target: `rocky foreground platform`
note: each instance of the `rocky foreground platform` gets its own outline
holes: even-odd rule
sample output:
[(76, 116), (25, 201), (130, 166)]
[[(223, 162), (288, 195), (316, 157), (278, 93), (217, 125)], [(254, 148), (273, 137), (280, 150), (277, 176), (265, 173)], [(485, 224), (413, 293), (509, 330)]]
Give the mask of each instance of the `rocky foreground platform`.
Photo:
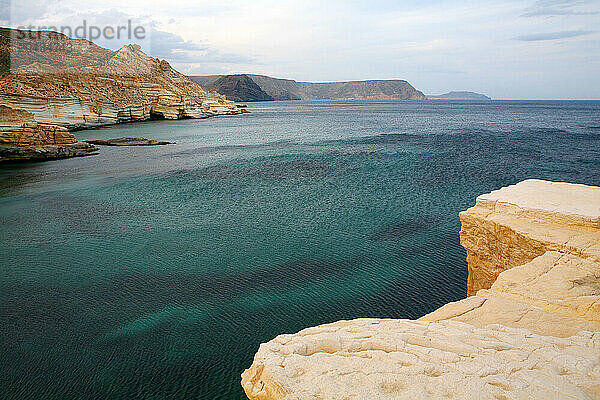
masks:
[(461, 214), (461, 242), (468, 252), (470, 298), (443, 307), (417, 321), (363, 319), (338, 322), (304, 330), (294, 335), (282, 335), (261, 346), (252, 365), (242, 376), (242, 385), (250, 400), (295, 399), (600, 399), (600, 187), (530, 180), (479, 197), (475, 206)]

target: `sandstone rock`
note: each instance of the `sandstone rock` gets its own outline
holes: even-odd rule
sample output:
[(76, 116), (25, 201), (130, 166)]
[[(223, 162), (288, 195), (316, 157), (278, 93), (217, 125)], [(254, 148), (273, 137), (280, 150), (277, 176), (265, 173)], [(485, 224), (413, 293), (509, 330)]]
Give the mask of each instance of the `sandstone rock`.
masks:
[(477, 198), (476, 206), (461, 214), (461, 241), (469, 252), (470, 290), (486, 287), (467, 299), (447, 305), (416, 321), (363, 319), (339, 322), (305, 330), (293, 335), (282, 335), (261, 346), (251, 367), (242, 374), (242, 385), (250, 400), (293, 399), (551, 399), (559, 398), (600, 399), (600, 225), (600, 188), (578, 185), (530, 180)]
[(474, 295), (478, 290), (490, 288), (500, 272), (528, 262), (548, 251), (556, 251), (568, 253), (600, 262), (600, 188), (580, 185), (533, 180), (527, 180), (516, 185), (510, 186), (479, 197), (475, 206), (460, 214), (462, 228), (460, 232), (461, 243), (466, 250), (469, 270), (468, 287), (468, 295)]
[(575, 336), (563, 339), (533, 334), (526, 330), (494, 325), (480, 328), (454, 321), (432, 322), (401, 320), (360, 319), (352, 321), (343, 321), (304, 330), (294, 335), (282, 335), (261, 346), (250, 369), (242, 374), (242, 386), (251, 400), (350, 399), (524, 399), (593, 398), (597, 396), (600, 382), (600, 333), (582, 332)]
[(95, 145), (116, 146), (150, 146), (163, 145), (174, 144), (173, 142), (161, 141), (150, 139), (138, 137), (125, 137), (121, 138), (102, 140), (88, 140), (84, 142)]
[(79, 142), (65, 127), (37, 123), (32, 114), (26, 111), (14, 109), (0, 104), (0, 161), (14, 161), (35, 160), (54, 159), (90, 155), (95, 153), (98, 149), (90, 144)]
[(420, 319), (428, 321), (437, 321), (451, 319), (468, 323), (478, 327), (484, 327), (490, 324), (500, 324), (517, 328), (525, 328), (539, 334), (566, 337), (574, 335), (583, 330), (600, 332), (600, 264), (574, 255), (556, 252), (548, 252), (526, 264), (502, 272), (489, 290), (482, 289), (474, 296), (461, 301), (448, 304)]

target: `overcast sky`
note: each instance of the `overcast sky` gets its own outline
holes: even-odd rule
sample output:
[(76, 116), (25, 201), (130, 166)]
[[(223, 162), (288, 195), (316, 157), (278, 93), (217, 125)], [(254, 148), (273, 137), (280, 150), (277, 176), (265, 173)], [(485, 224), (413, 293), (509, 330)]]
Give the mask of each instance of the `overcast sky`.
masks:
[[(305, 0), (301, 1), (269, 0), (179, 0), (175, 1), (121, 0), (86, 1), (64, 0), (0, 0), (4, 26), (77, 26), (83, 21), (100, 27), (118, 25), (130, 20), (151, 30), (151, 35), (139, 42), (149, 54), (168, 60), (179, 71), (190, 74), (255, 73), (307, 81), (330, 81), (376, 79), (405, 79), (428, 95), (455, 90), (470, 90), (484, 93), (494, 98), (577, 99), (600, 99), (600, 0), (520, 0), (516, 1), (410, 0)], [(98, 39), (99, 44), (116, 49), (124, 43)]]

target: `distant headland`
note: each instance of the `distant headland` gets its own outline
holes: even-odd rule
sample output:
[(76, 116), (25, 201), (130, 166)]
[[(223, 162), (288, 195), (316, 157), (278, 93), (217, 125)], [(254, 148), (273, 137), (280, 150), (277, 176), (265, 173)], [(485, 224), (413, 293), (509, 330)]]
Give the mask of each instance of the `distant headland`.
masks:
[(491, 98), (483, 94), (467, 91), (453, 91), (440, 95), (427, 95), (427, 99), (432, 100), (492, 100)]
[(374, 80), (316, 83), (308, 82), (299, 82), (294, 80), (274, 78), (262, 75), (244, 74), (234, 75), (192, 76), (188, 77), (210, 90), (215, 91), (226, 96), (229, 100), (240, 101), (298, 100), (346, 100), (357, 99), (380, 100), (425, 100), (426, 96), (405, 80)]

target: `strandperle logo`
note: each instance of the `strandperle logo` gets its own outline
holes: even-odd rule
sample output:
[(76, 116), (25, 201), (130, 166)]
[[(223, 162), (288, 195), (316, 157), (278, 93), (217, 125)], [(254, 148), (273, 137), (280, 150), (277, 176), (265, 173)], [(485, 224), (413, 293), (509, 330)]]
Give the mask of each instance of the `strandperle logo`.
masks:
[(19, 30), (16, 35), (15, 39), (41, 39), (43, 30), (51, 35), (55, 33), (60, 33), (72, 38), (92, 41), (100, 39), (111, 40), (126, 40), (133, 41), (146, 40), (148, 33), (147, 27), (134, 24), (130, 19), (125, 24), (100, 26), (89, 24), (85, 20), (79, 25), (74, 27), (70, 26), (36, 26), (32, 25), (26, 26), (17, 26)]

